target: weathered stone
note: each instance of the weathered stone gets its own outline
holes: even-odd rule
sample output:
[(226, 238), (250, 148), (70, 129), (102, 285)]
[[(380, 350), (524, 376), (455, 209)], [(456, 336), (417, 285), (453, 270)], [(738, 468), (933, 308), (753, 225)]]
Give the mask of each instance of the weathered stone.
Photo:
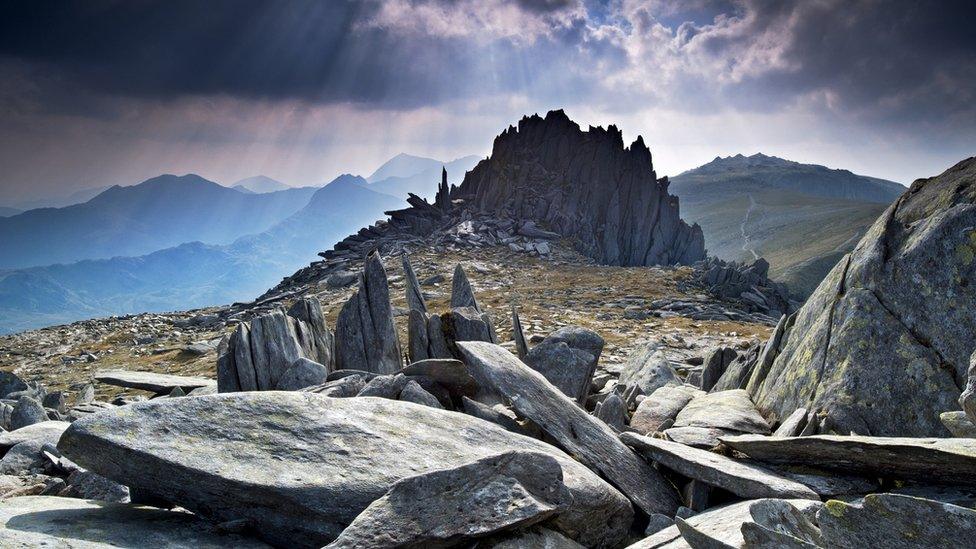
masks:
[(966, 381), (966, 385), (959, 398), (959, 403), (965, 413), (972, 423), (976, 424), (976, 351), (974, 351), (970, 358)]
[(721, 437), (722, 443), (757, 460), (774, 463), (803, 464), (843, 472), (953, 484), (976, 485), (976, 439), (926, 439), (823, 435), (779, 438), (750, 435)]
[(364, 389), (367, 382), (365, 377), (360, 375), (351, 375), (315, 386), (307, 387), (303, 391), (316, 393), (335, 398), (342, 398), (353, 397), (357, 395)]
[(408, 255), (404, 254), (401, 258), (405, 282), (405, 290), (407, 305), (409, 310), (423, 313), (427, 313), (427, 307), (417, 277), (411, 264)]
[(287, 315), (298, 321), (294, 323), (296, 333), (303, 357), (323, 365), (330, 372), (334, 369), (335, 361), (335, 345), (334, 336), (327, 326), (325, 316), (318, 299), (305, 297), (296, 301), (288, 310)]
[(658, 388), (651, 394), (643, 399), (637, 407), (630, 421), (630, 429), (641, 434), (646, 434), (659, 431), (669, 420), (673, 425), (673, 421), (681, 410), (698, 394), (703, 393), (687, 386), (678, 386), (666, 385)]
[(26, 441), (37, 441), (42, 444), (49, 443), (56, 444), (64, 430), (70, 425), (68, 422), (58, 421), (43, 421), (20, 428), (14, 431), (0, 433), (0, 450), (4, 450), (10, 448), (19, 443)]
[(446, 332), (448, 342), (471, 341), (483, 341), (493, 343), (497, 343), (497, 338), (494, 332), (490, 319), (487, 314), (471, 307), (452, 308), (450, 313), (442, 316), (442, 323), (449, 327)]
[(47, 496), (31, 496), (0, 500), (0, 545), (7, 547), (52, 547), (78, 549), (115, 549), (121, 547), (157, 547), (171, 549), (222, 549), (228, 547), (247, 549), (269, 548), (264, 543), (236, 535), (218, 534), (212, 526), (188, 513), (127, 504), (87, 501), (79, 499)]
[(564, 341), (554, 342), (548, 338), (531, 349), (525, 357), (524, 362), (530, 367), (544, 376), (547, 380), (558, 388), (566, 395), (580, 403), (585, 401), (596, 365), (596, 358), (591, 354), (583, 350), (572, 348)]
[(411, 362), (416, 362), (430, 358), (429, 347), (430, 343), (428, 333), (428, 317), (426, 313), (416, 309), (411, 309), (408, 315), (408, 355)]
[(43, 443), (36, 440), (28, 440), (19, 443), (7, 450), (0, 462), (0, 474), (7, 475), (23, 475), (43, 469), (46, 463), (42, 454)]
[(622, 369), (617, 383), (626, 386), (637, 386), (643, 394), (650, 395), (658, 388), (667, 385), (680, 385), (681, 383), (676, 372), (660, 349), (653, 345), (647, 345), (629, 355), (626, 363)]
[(832, 473), (809, 467), (793, 468), (781, 465), (763, 464), (768, 468), (782, 476), (805, 485), (818, 494), (822, 498), (841, 496), (860, 495), (878, 490), (879, 486), (876, 481), (861, 477), (846, 475), (836, 472)]
[(580, 464), (547, 444), (510, 433), (489, 423), (465, 415), (402, 402), (373, 398), (334, 399), (307, 392), (251, 392), (142, 402), (83, 418), (72, 425), (61, 438), (59, 450), (83, 467), (152, 496), (169, 501), (216, 521), (248, 519), (263, 539), (291, 547), (320, 546), (333, 540), (357, 515), (401, 478), (452, 467), (508, 450), (539, 451), (554, 456), (563, 468), (563, 480), (573, 495), (574, 504), (549, 524), (588, 545), (611, 546), (620, 540), (631, 523), (631, 507), (619, 493)]
[(502, 531), (531, 525), (550, 518), (570, 505), (573, 498), (562, 482), (561, 466), (553, 457), (540, 453), (515, 451), (484, 458), (457, 468), (431, 472), (403, 479), (393, 485), (386, 494), (369, 505), (328, 548), (333, 549), (349, 549), (371, 547), (447, 547)]
[(478, 305), (471, 285), (461, 265), (459, 263), (455, 268), (452, 281), (452, 289), (450, 305), (452, 309), (459, 308), (472, 308), (480, 312), (482, 312)]
[(98, 382), (121, 387), (145, 390), (160, 394), (169, 394), (175, 387), (180, 387), (186, 391), (196, 388), (216, 384), (214, 380), (201, 377), (182, 376), (150, 372), (129, 371), (121, 370), (103, 370), (95, 373), (94, 378)]
[(95, 399), (95, 394), (94, 385), (91, 383), (87, 383), (77, 394), (75, 402), (75, 406), (83, 405), (91, 403)]
[(403, 401), (410, 402), (435, 408), (442, 409), (444, 408), (435, 396), (424, 390), (416, 381), (410, 380), (404, 385), (397, 398)]
[(539, 526), (535, 526), (527, 529), (501, 535), (478, 545), (479, 549), (483, 546), (487, 549), (585, 549), (582, 545), (553, 530)]
[(798, 408), (785, 419), (777, 428), (773, 433), (773, 436), (784, 437), (799, 436), (806, 425), (808, 413), (807, 408)]
[(620, 395), (613, 393), (598, 404), (593, 414), (616, 431), (619, 432), (624, 430), (627, 416), (627, 410), (626, 405)]
[(57, 411), (60, 414), (65, 414), (67, 411), (67, 403), (64, 392), (60, 391), (55, 391), (44, 396), (42, 403), (43, 407), (49, 409)]
[(119, 503), (128, 503), (130, 498), (129, 489), (124, 486), (92, 472), (79, 469), (71, 472), (67, 479), (67, 487), (58, 494), (67, 497), (76, 497), (82, 499)]
[(727, 347), (715, 348), (705, 359), (701, 375), (701, 381), (700, 388), (706, 392), (711, 390), (712, 388), (725, 372), (728, 367), (734, 360), (737, 356), (735, 349)]
[(623, 442), (636, 450), (646, 458), (656, 462), (685, 476), (728, 491), (743, 498), (780, 498), (819, 499), (816, 493), (805, 485), (778, 475), (771, 471), (757, 465), (730, 458), (711, 452), (668, 441), (640, 436), (633, 433), (623, 433), (620, 437)]
[(394, 373), (402, 367), (400, 347), (389, 297), (388, 279), (378, 253), (372, 252), (366, 259), (357, 292), (341, 307), (336, 326), (336, 369), (355, 369), (384, 374)]
[(815, 410), (829, 419), (820, 432), (857, 433), (865, 435), (919, 437), (947, 435), (938, 414), (955, 407), (966, 379), (976, 325), (976, 289), (968, 282), (976, 276), (976, 157), (964, 160), (937, 177), (919, 180), (882, 214), (851, 253), (840, 261), (798, 312), (795, 323), (784, 336), (778, 354), (765, 378), (753, 385), (752, 396), (762, 413), (783, 418), (799, 406)]
[(365, 397), (369, 396), (390, 399), (397, 399), (400, 393), (410, 379), (400, 373), (395, 375), (384, 375), (378, 376), (370, 380), (360, 392), (357, 396), (361, 397)]
[(8, 398), (9, 394), (29, 389), (28, 385), (16, 375), (12, 372), (0, 371), (0, 399)]
[(817, 515), (818, 521), (826, 546), (842, 549), (862, 549), (868, 547), (882, 547), (894, 549), (926, 547), (945, 548), (970, 547), (974, 542), (972, 536), (976, 529), (976, 510), (935, 501), (896, 494), (869, 494), (859, 503), (847, 503), (837, 500), (828, 501)]
[(657, 179), (651, 160), (651, 154), (640, 137), (628, 148), (624, 147), (621, 133), (614, 125), (606, 129), (590, 127), (585, 133), (561, 111), (551, 111), (543, 118), (537, 115), (524, 118), (495, 139), (491, 156), (469, 172), (451, 197), (463, 199), (486, 211), (513, 210), (515, 219), (531, 220), (573, 240), (580, 251), (602, 263), (612, 265), (655, 265), (690, 264), (705, 257), (703, 234), (699, 226), (688, 226), (679, 217), (678, 200), (667, 193), (668, 179)]
[(736, 432), (723, 429), (703, 427), (672, 427), (664, 429), (663, 434), (670, 440), (688, 446), (704, 449), (713, 449), (721, 443), (720, 437), (736, 434)]
[(400, 373), (409, 377), (425, 377), (441, 385), (453, 395), (458, 397), (465, 396), (472, 396), (478, 391), (477, 383), (461, 361), (453, 359), (429, 359), (415, 362), (403, 368)]
[(716, 392), (739, 389), (744, 389), (747, 385), (754, 367), (755, 368), (762, 350), (758, 345), (754, 345), (741, 353), (727, 366), (725, 371), (712, 387), (709, 392)]
[(674, 423), (674, 427), (692, 427), (715, 428), (746, 433), (770, 434), (770, 427), (760, 415), (744, 390), (731, 390), (710, 393), (691, 400), (678, 414)]
[(599, 420), (588, 414), (542, 376), (521, 362), (502, 347), (484, 342), (459, 342), (458, 346), (472, 374), (480, 385), (493, 388), (495, 392), (507, 398), (519, 414), (531, 420), (586, 464), (602, 473), (640, 508), (647, 513), (673, 513), (677, 506), (677, 498), (673, 488), (650, 466), (619, 441), (612, 429)]
[(10, 430), (15, 431), (24, 427), (39, 423), (48, 421), (48, 417), (46, 412), (41, 403), (36, 399), (29, 396), (21, 396), (18, 400), (11, 413), (9, 424)]
[(976, 438), (976, 425), (970, 419), (965, 412), (958, 411), (940, 413), (940, 419), (952, 435), (952, 436), (962, 438)]
[(753, 523), (746, 522), (741, 527), (741, 531), (744, 543), (743, 547), (747, 547), (750, 549), (817, 549), (819, 546), (809, 543), (791, 535)]
[(526, 430), (523, 426), (518, 423), (517, 419), (503, 413), (495, 407), (490, 406), (466, 397), (462, 397), (462, 409), (464, 413), (498, 425), (511, 432), (527, 435)]
[(754, 502), (749, 509), (753, 522), (747, 522), (742, 525), (741, 530), (747, 547), (750, 543), (772, 549), (777, 547), (807, 549), (823, 546), (822, 532), (812, 521), (812, 509), (802, 511), (790, 504), (787, 500), (775, 499), (764, 499)]
[(282, 374), (277, 383), (276, 390), (291, 391), (296, 391), (308, 387), (325, 383), (327, 377), (329, 373), (327, 368), (323, 365), (306, 358), (302, 357), (293, 362), (289, 368)]
[[(765, 500), (749, 500), (713, 508), (683, 520), (690, 529), (685, 528), (696, 541), (684, 541), (678, 525), (663, 529), (655, 534), (627, 547), (627, 549), (650, 549), (665, 548), (674, 549), (690, 547), (700, 548), (731, 547), (737, 548), (745, 546), (741, 530), (744, 523), (755, 522), (751, 512), (752, 505)], [(812, 517), (822, 505), (819, 501), (795, 499), (784, 501), (808, 517)]]
[(428, 352), (429, 358), (436, 359), (449, 359), (454, 358), (452, 353), (448, 345), (444, 331), (441, 316), (434, 314), (429, 317), (427, 329), (428, 345)]

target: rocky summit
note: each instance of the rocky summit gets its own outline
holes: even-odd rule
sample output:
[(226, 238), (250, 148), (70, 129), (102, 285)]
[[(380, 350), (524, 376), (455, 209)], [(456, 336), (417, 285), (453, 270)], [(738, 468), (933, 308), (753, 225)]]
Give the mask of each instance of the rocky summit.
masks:
[(130, 547), (529, 548), (654, 548), (971, 547), (976, 516), (976, 376), (973, 266), (976, 247), (976, 159), (968, 159), (937, 177), (919, 181), (881, 217), (802, 307), (770, 275), (765, 259), (743, 264), (704, 256), (700, 230), (681, 221), (665, 180), (657, 179), (641, 139), (625, 149), (617, 128), (581, 130), (560, 111), (525, 118), (496, 139), (492, 153), (451, 189), (443, 176), (434, 202), (410, 195), (410, 206), (348, 237), (254, 301), (201, 310), (88, 321), (0, 339), (5, 369), (0, 375), (0, 538), (2, 546)]

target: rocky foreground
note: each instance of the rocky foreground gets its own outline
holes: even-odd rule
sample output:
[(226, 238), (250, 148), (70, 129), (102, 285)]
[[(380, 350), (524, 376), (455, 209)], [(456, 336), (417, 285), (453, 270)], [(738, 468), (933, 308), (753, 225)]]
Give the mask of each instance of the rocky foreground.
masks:
[[(524, 214), (483, 210), (479, 195), (442, 192), (433, 205), (423, 200), (350, 238), (255, 302), (191, 313), (134, 317), (62, 327), (4, 339), (5, 353), (17, 371), (0, 374), (0, 545), (88, 547), (489, 547), (493, 548), (976, 547), (976, 360), (971, 360), (973, 325), (973, 229), (976, 225), (976, 159), (968, 159), (937, 178), (916, 182), (798, 311), (767, 277), (764, 262), (746, 266), (706, 260), (684, 267), (622, 269), (593, 264), (600, 252)], [(81, 352), (71, 337), (101, 331), (98, 347)], [(59, 361), (64, 382), (36, 362)]]

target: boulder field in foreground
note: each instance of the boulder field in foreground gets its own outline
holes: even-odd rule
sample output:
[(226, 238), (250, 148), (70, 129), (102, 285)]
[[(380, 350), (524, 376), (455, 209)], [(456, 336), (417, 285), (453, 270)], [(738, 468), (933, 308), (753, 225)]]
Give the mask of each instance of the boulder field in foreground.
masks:
[(853, 251), (839, 262), (796, 315), (795, 321), (772, 351), (775, 360), (762, 362), (752, 373), (748, 389), (759, 410), (781, 421), (802, 406), (816, 412), (821, 421), (818, 432), (883, 436), (949, 436), (938, 415), (958, 408), (976, 332), (976, 161), (975, 157), (962, 161), (937, 177), (919, 180), (877, 220)]
[(548, 444), (510, 432), (477, 418), (414, 404), (376, 398), (334, 399), (312, 393), (273, 391), (225, 394), (141, 402), (78, 420), (63, 435), (57, 447), (70, 459), (94, 472), (217, 521), (245, 520), (268, 542), (293, 547), (319, 547), (335, 539), (360, 513), (402, 479), (442, 469), (453, 468), (510, 450), (537, 451), (554, 457), (562, 468), (563, 480), (574, 502), (547, 524), (588, 546), (612, 547), (622, 539), (630, 525), (634, 511), (625, 497), (581, 464)]

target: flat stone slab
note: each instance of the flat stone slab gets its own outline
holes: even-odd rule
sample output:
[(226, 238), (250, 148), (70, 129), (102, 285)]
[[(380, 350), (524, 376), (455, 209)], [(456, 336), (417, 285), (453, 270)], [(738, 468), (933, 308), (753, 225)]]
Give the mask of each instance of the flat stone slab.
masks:
[[(664, 548), (673, 549), (695, 547), (715, 548), (720, 547), (744, 547), (744, 540), (741, 531), (743, 524), (755, 522), (752, 511), (753, 504), (771, 500), (769, 499), (749, 500), (713, 508), (683, 520), (701, 536), (708, 538), (709, 545), (693, 545), (685, 541), (677, 525), (666, 528), (625, 548), (627, 549), (653, 549)], [(823, 504), (818, 501), (799, 499), (771, 501), (784, 501), (794, 507), (806, 516), (813, 517)]]
[(675, 419), (681, 410), (697, 395), (706, 394), (689, 386), (679, 386), (667, 385), (657, 389), (639, 404), (630, 421), (630, 428), (639, 433), (645, 434), (661, 430), (662, 426)]
[(678, 413), (673, 426), (677, 428), (684, 427), (716, 428), (746, 433), (767, 434), (771, 432), (769, 425), (759, 413), (747, 394), (745, 390), (737, 389), (710, 393), (693, 399)]
[(536, 424), (581, 461), (604, 475), (636, 505), (648, 514), (656, 513), (673, 514), (678, 508), (677, 492), (660, 474), (619, 440), (615, 432), (602, 421), (589, 414), (543, 376), (520, 361), (511, 353), (497, 345), (481, 342), (458, 342), (458, 346), (473, 376), (482, 387), (488, 387), (509, 400), (518, 413)]
[(868, 474), (951, 484), (976, 485), (976, 439), (907, 438), (821, 435), (801, 437), (770, 437), (751, 435), (721, 437), (726, 445), (757, 460), (775, 463), (800, 464), (851, 473)]
[(223, 549), (229, 547), (252, 549), (265, 549), (271, 547), (259, 541), (236, 535), (216, 533), (212, 526), (191, 514), (135, 505), (48, 496), (23, 496), (0, 501), (0, 546), (13, 548), (46, 547), (62, 549), (109, 549), (147, 547), (166, 549)]
[(104, 370), (96, 373), (94, 377), (98, 382), (120, 387), (145, 390), (157, 393), (170, 393), (176, 386), (187, 392), (196, 388), (208, 386), (216, 386), (217, 381), (208, 378), (184, 376), (147, 372), (120, 370)]
[(56, 445), (63, 432), (70, 426), (70, 422), (58, 421), (43, 421), (12, 431), (0, 433), (0, 448), (8, 449), (19, 443), (27, 441), (38, 441), (44, 444), (48, 443)]
[(870, 494), (858, 503), (847, 503), (837, 500), (828, 501), (818, 513), (817, 518), (826, 546), (847, 549), (859, 549), (871, 547), (883, 547), (887, 549), (942, 548), (973, 547), (976, 542), (973, 538), (976, 527), (976, 511), (951, 504), (903, 495), (887, 494)]
[(369, 397), (336, 399), (309, 392), (264, 391), (229, 393), (190, 398), (158, 399), (117, 408), (75, 421), (57, 445), (64, 455), (87, 469), (146, 494), (169, 501), (218, 522), (246, 519), (262, 539), (282, 547), (320, 547), (332, 541), (365, 509), (402, 479), (437, 470), (449, 469), (509, 450), (538, 451), (554, 457), (562, 467), (563, 481), (572, 494), (574, 503), (549, 521), (551, 527), (592, 546), (611, 546), (623, 538), (632, 521), (632, 507), (623, 495), (578, 462), (547, 443), (514, 434), (485, 421), (462, 414), (404, 402)]
[(805, 485), (778, 475), (762, 467), (707, 451), (694, 448), (673, 442), (645, 437), (631, 433), (624, 433), (619, 437), (624, 443), (633, 448), (646, 457), (685, 476), (728, 491), (743, 498), (776, 498), (819, 499), (818, 495)]

